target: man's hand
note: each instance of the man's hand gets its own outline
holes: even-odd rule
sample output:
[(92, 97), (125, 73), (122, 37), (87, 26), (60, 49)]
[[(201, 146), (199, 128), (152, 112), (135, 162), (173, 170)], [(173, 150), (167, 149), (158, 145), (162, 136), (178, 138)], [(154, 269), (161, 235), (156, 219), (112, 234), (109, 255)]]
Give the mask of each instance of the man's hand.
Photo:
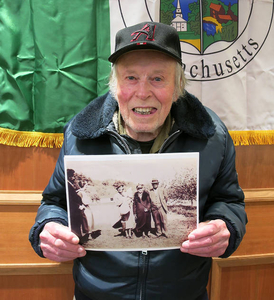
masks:
[(86, 252), (84, 248), (79, 244), (79, 238), (75, 234), (70, 231), (68, 227), (62, 225), (54, 222), (50, 222), (45, 225), (43, 230), (40, 234), (40, 242), (41, 240), (40, 246), (42, 250), (44, 256), (49, 259), (58, 262), (63, 262), (72, 260), (76, 258), (85, 256)]
[(206, 222), (201, 222), (198, 227), (198, 228), (191, 232), (188, 237), (188, 240), (183, 242), (180, 250), (185, 253), (190, 253), (188, 254), (204, 257), (216, 257), (221, 256), (225, 252), (229, 242), (230, 233), (226, 226), (225, 221), (217, 219), (219, 220), (214, 220)]

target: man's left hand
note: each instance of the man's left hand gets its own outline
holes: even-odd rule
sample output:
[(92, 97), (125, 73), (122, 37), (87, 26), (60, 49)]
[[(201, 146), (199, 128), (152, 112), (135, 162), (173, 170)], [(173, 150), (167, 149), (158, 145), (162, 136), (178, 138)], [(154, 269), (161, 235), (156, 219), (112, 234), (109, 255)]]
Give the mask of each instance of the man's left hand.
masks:
[(198, 228), (191, 232), (188, 236), (188, 240), (184, 241), (181, 246), (180, 250), (185, 253), (190, 253), (188, 254), (204, 257), (217, 257), (223, 255), (228, 245), (230, 236), (230, 232), (227, 228), (226, 223), (222, 220), (218, 219), (199, 223)]

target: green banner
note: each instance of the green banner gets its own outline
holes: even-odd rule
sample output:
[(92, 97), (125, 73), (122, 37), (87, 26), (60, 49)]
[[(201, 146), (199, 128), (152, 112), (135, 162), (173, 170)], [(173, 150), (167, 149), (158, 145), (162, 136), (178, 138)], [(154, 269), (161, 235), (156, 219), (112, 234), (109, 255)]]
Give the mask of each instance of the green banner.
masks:
[(42, 137), (45, 146), (52, 146), (54, 142), (54, 133), (59, 138), (65, 124), (94, 98), (108, 90), (107, 86), (110, 64), (107, 59), (110, 53), (109, 0), (69, 0), (0, 0), (0, 143), (21, 146), (33, 146), (38, 139)]

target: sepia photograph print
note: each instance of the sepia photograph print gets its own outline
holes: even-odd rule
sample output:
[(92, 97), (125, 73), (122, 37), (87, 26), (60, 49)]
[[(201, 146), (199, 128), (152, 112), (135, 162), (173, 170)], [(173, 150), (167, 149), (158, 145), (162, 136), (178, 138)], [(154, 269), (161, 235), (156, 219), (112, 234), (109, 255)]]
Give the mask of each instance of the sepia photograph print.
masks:
[(79, 237), (81, 243), (87, 250), (102, 251), (121, 251), (173, 249), (180, 248), (181, 243), (187, 239), (188, 234), (198, 226), (198, 215), (199, 153), (175, 153), (173, 154), (110, 155), (64, 156), (69, 224), (70, 229)]

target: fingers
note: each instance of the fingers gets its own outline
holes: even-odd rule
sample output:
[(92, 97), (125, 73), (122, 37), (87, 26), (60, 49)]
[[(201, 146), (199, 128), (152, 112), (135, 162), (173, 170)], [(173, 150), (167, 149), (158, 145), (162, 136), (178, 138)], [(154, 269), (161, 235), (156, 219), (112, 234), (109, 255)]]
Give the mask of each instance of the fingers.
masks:
[(188, 240), (183, 243), (180, 249), (182, 252), (204, 257), (214, 257), (222, 255), (225, 251), (228, 245), (230, 234), (228, 230), (224, 221), (220, 220), (216, 220), (204, 223), (200, 223), (198, 228), (189, 234)]
[(220, 220), (213, 220), (211, 221), (203, 222), (199, 223), (198, 228), (191, 232), (188, 237), (191, 240), (198, 239), (207, 236), (211, 236), (215, 234), (220, 231), (221, 228), (226, 228), (226, 225), (224, 221)]
[(80, 239), (73, 233), (69, 229), (69, 228), (60, 224), (52, 222), (48, 222), (45, 226), (43, 230), (40, 235), (40, 242), (41, 240), (40, 246), (44, 256), (49, 259), (59, 262), (62, 262), (72, 260), (78, 257), (83, 257), (86, 253), (84, 248), (78, 244)]
[(215, 243), (210, 239), (206, 239), (201, 241), (197, 243), (189, 242), (191, 241), (186, 241), (182, 244), (181, 251), (185, 253), (187, 253), (198, 256), (205, 257), (218, 257), (222, 255), (225, 251), (228, 245), (228, 241), (226, 241)]

